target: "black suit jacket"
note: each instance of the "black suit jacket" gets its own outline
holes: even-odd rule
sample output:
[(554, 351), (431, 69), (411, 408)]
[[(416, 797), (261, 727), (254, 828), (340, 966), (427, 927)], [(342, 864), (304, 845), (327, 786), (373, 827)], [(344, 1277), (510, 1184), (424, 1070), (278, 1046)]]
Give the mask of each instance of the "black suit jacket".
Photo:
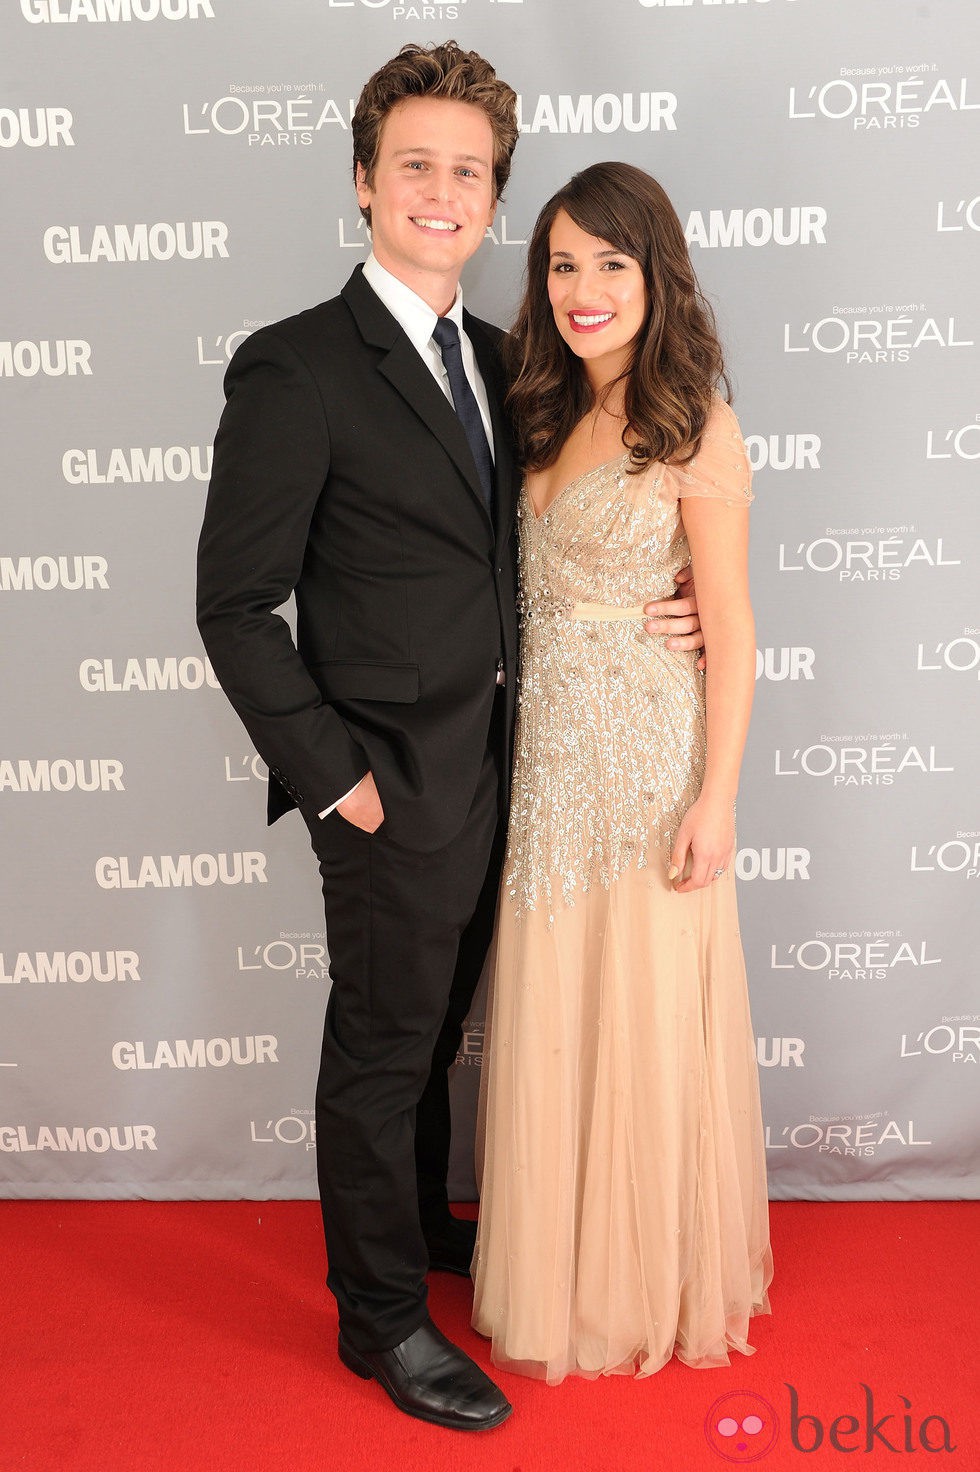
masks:
[[(498, 658), (507, 668), (507, 733), (511, 728), (516, 670), (516, 511), (518, 475), (511, 434), (501, 408), (505, 391), (498, 329), (466, 315), (465, 322), (488, 391), (495, 448), (495, 526), (483, 507), (478, 476), (461, 423), (431, 373), (357, 267), (339, 297), (250, 335), (229, 364), (198, 561), (198, 624), (219, 681), (270, 769), (269, 822), (297, 804), (310, 822), (372, 769), (386, 813), (384, 829), (395, 841), (419, 851), (434, 851), (458, 833), (471, 804), (486, 744)], [(277, 609), (296, 592), (296, 644)]]

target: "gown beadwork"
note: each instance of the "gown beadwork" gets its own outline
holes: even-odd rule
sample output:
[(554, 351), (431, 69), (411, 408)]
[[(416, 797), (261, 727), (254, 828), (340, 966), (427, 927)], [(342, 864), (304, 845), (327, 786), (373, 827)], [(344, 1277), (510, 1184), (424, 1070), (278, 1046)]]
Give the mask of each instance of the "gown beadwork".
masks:
[(745, 447), (732, 410), (718, 399), (695, 459), (682, 468), (653, 465), (630, 475), (626, 455), (569, 483), (539, 519), (524, 493), (521, 508), (521, 679), (510, 827), (492, 965), (478, 1142), (481, 1206), (474, 1270), (474, 1327), (492, 1340), (493, 1363), (556, 1383), (569, 1374), (653, 1374), (674, 1355), (696, 1368), (727, 1365), (731, 1348), (749, 1354), (748, 1320), (767, 1309), (772, 1266), (758, 1077), (732, 870), (705, 889), (678, 895), (665, 877), (677, 825), (700, 789), (705, 759), (704, 685), (695, 654), (675, 654), (643, 630), (642, 603), (674, 592), (674, 574), (690, 559), (678, 501), (700, 495), (743, 507), (752, 497)]

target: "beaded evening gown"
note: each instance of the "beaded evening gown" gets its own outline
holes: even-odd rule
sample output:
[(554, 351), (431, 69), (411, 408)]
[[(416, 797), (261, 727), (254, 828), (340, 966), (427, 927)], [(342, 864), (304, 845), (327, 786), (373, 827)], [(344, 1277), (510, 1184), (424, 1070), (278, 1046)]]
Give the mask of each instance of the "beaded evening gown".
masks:
[(699, 1368), (728, 1364), (728, 1349), (749, 1353), (749, 1316), (767, 1311), (771, 1273), (766, 1180), (756, 1061), (731, 869), (706, 889), (679, 896), (667, 882), (668, 857), (680, 819), (700, 790), (705, 754), (704, 689), (695, 654), (674, 654), (642, 628), (642, 603), (674, 592), (673, 576), (690, 558), (678, 498), (701, 495), (744, 506), (751, 498), (749, 465), (734, 413), (719, 398), (694, 461), (680, 469), (655, 464), (631, 476), (626, 455), (571, 482), (538, 520), (524, 494), (521, 509), (522, 661), (512, 814), (498, 920), (481, 1101), (481, 1211), (475, 1259), (474, 1327), (492, 1339), (493, 1363), (556, 1382), (568, 1374), (655, 1373), (673, 1354)]

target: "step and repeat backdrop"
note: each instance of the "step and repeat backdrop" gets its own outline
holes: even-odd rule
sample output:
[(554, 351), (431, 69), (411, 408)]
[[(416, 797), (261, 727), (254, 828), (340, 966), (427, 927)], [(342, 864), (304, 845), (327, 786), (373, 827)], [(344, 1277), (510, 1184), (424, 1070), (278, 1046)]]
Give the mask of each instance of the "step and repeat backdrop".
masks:
[[(774, 1197), (819, 1200), (977, 1195), (980, 1049), (976, 914), (980, 889), (978, 520), (980, 449), (980, 44), (974, 0), (884, 7), (879, 0), (306, 0), (8, 0), (0, 20), (0, 178), (4, 201), (0, 389), (5, 464), (0, 542), (0, 801), (5, 869), (0, 927), (0, 1190), (9, 1197), (303, 1197), (315, 1195), (312, 1102), (330, 960), (314, 863), (298, 816), (265, 829), (266, 772), (217, 686), (194, 625), (194, 558), (226, 363), (252, 329), (335, 294), (369, 247), (350, 184), (350, 115), (362, 81), (404, 42), (455, 39), (486, 54), (520, 94), (522, 131), (507, 199), (463, 283), (470, 308), (505, 325), (517, 302), (526, 241), (539, 206), (578, 167), (618, 157), (654, 172), (675, 200), (702, 283), (716, 305), (756, 478), (752, 567), (758, 634), (756, 705), (740, 803), (737, 867)], [(472, 1018), (456, 1070), (455, 1194), (473, 1196), (472, 1127), (482, 1054), (482, 1023)]]

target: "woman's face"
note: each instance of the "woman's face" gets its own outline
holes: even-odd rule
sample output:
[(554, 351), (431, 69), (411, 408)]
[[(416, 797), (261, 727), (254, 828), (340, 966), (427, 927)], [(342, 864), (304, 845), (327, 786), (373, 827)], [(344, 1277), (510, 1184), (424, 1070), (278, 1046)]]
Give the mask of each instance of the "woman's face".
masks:
[(572, 352), (582, 359), (590, 382), (597, 388), (619, 376), (629, 365), (634, 344), (646, 317), (648, 297), (641, 267), (636, 259), (612, 247), (608, 241), (588, 235), (562, 209), (555, 218), (549, 236), (548, 294), (558, 331)]

